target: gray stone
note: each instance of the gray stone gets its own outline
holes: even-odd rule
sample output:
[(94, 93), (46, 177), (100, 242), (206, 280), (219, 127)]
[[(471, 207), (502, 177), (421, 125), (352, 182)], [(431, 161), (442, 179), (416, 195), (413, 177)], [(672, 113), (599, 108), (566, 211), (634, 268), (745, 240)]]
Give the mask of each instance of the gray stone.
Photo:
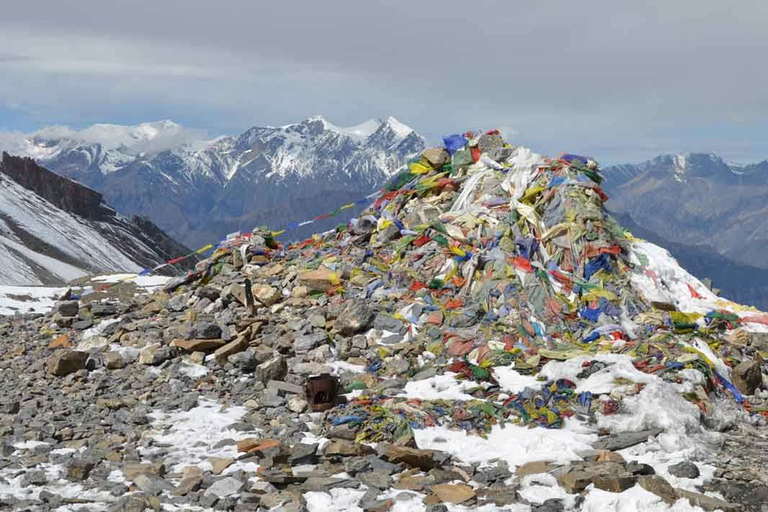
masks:
[(73, 317), (77, 315), (79, 311), (79, 305), (78, 301), (74, 300), (67, 301), (62, 301), (58, 303), (57, 310), (62, 316), (69, 317)]
[(94, 317), (105, 316), (111, 316), (117, 314), (117, 305), (110, 303), (93, 303), (91, 306), (91, 312)]
[(208, 496), (212, 495), (220, 498), (235, 495), (242, 489), (243, 485), (241, 481), (231, 477), (227, 477), (213, 483), (209, 488), (205, 490), (204, 495)]
[(298, 385), (282, 381), (270, 380), (267, 384), (267, 388), (274, 391), (279, 394), (283, 394), (283, 395), (287, 393), (303, 395), (305, 394), (304, 388)]
[(228, 356), (228, 362), (245, 373), (250, 373), (255, 371), (257, 363), (254, 353), (250, 350), (247, 350)]
[(367, 473), (361, 473), (356, 477), (360, 482), (369, 487), (375, 487), (379, 489), (388, 489), (392, 484), (392, 479), (388, 473), (384, 471), (375, 471)]
[(217, 323), (213, 322), (199, 322), (194, 324), (193, 328), (196, 335), (191, 337), (203, 339), (216, 339), (221, 337), (222, 329)]
[(713, 511), (717, 510), (728, 511), (732, 511), (739, 510), (740, 507), (728, 503), (722, 500), (702, 494), (677, 488), (676, 491), (680, 499), (686, 499), (694, 506), (700, 507), (706, 511)]
[(85, 320), (81, 320), (73, 322), (71, 328), (77, 330), (84, 330), (89, 328), (93, 326), (93, 321), (90, 319), (83, 319)]
[(267, 407), (279, 407), (286, 404), (286, 399), (278, 394), (269, 392), (264, 392), (259, 401), (262, 406)]
[(602, 450), (616, 451), (636, 445), (646, 441), (651, 437), (658, 435), (663, 432), (663, 429), (657, 428), (635, 432), (629, 432), (614, 434), (598, 439), (593, 446), (595, 449)]
[(335, 322), (335, 326), (343, 335), (348, 336), (353, 335), (370, 327), (374, 317), (374, 313), (364, 300), (351, 300), (347, 305)]
[(39, 470), (32, 470), (32, 471), (25, 472), (20, 481), (20, 485), (23, 487), (36, 486), (41, 486), (47, 484), (48, 480), (45, 471)]
[(295, 354), (305, 354), (317, 347), (329, 341), (328, 333), (324, 331), (316, 331), (314, 333), (302, 336), (296, 337), (293, 345)]
[(287, 362), (283, 356), (278, 355), (257, 366), (255, 372), (256, 378), (260, 381), (265, 384), (272, 380), (283, 380), (287, 374), (288, 370)]
[(531, 512), (562, 512), (565, 510), (564, 503), (559, 499), (546, 499), (542, 504), (532, 506)]
[(297, 443), (291, 447), (291, 452), (289, 458), (289, 463), (293, 465), (310, 464), (317, 460), (317, 456), (318, 444), (313, 444)]
[(668, 468), (669, 473), (676, 477), (694, 479), (700, 477), (700, 472), (697, 466), (693, 463), (689, 461), (684, 461), (677, 464), (673, 465)]
[(404, 335), (407, 331), (407, 326), (401, 321), (389, 315), (379, 313), (374, 320), (374, 328), (381, 331), (386, 331)]
[(151, 473), (140, 473), (133, 478), (133, 483), (144, 493), (151, 496), (159, 496), (162, 492), (173, 490), (174, 486), (169, 482), (158, 475)]

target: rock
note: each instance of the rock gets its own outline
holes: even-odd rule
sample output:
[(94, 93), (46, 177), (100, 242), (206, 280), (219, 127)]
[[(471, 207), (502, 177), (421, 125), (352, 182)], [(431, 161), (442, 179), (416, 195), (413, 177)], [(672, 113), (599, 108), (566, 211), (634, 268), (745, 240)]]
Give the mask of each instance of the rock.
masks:
[(197, 491), (200, 487), (202, 485), (203, 479), (202, 475), (190, 475), (182, 478), (178, 485), (174, 488), (172, 494), (175, 496), (186, 496), (190, 493)]
[(592, 479), (592, 483), (598, 488), (609, 492), (620, 493), (634, 486), (638, 478), (628, 473), (622, 474), (613, 474), (595, 475)]
[(697, 479), (700, 475), (700, 472), (697, 466), (693, 463), (689, 461), (684, 461), (677, 464), (673, 465), (668, 468), (668, 472), (674, 476), (681, 478)]
[(71, 328), (77, 330), (83, 330), (88, 329), (93, 326), (93, 321), (90, 319), (83, 319), (85, 320), (80, 320), (73, 322)]
[(44, 485), (48, 483), (48, 479), (44, 470), (32, 470), (24, 473), (20, 481), (21, 487), (38, 486)]
[(378, 235), (378, 243), (386, 243), (400, 237), (400, 228), (393, 224), (388, 224)]
[(69, 317), (73, 317), (77, 315), (79, 311), (79, 302), (75, 300), (60, 301), (57, 306), (57, 310), (62, 316)]
[(324, 343), (328, 343), (329, 339), (328, 333), (324, 331), (321, 331), (295, 338), (293, 346), (295, 354), (306, 354), (313, 349)]
[(515, 473), (516, 476), (520, 479), (528, 475), (546, 473), (550, 472), (555, 466), (550, 463), (542, 461), (532, 461), (534, 462), (529, 462), (517, 467)]
[(280, 407), (286, 404), (286, 399), (278, 394), (270, 392), (266, 392), (261, 395), (261, 397), (259, 401), (262, 406), (270, 408)]
[[(20, 403), (17, 401), (8, 401), (3, 398), (0, 402), (0, 414), (4, 414), (13, 415), (17, 414), (20, 410)], [(0, 457), (4, 455), (0, 449)]]
[(59, 313), (56, 313), (53, 318), (53, 322), (60, 328), (70, 328), (77, 319), (77, 317), (73, 316), (64, 316)]
[(202, 339), (216, 339), (221, 338), (222, 334), (222, 330), (220, 326), (216, 323), (212, 322), (199, 322), (193, 325), (192, 331), (194, 335), (190, 337), (196, 337)]
[(150, 344), (141, 349), (139, 356), (139, 364), (156, 366), (175, 356), (175, 348), (168, 346), (162, 346), (158, 344)]
[(166, 491), (172, 491), (175, 487), (169, 482), (168, 482), (158, 475), (150, 473), (142, 473), (135, 476), (133, 480), (134, 484), (144, 493), (151, 496), (157, 496)]
[(237, 353), (245, 351), (249, 346), (249, 344), (244, 337), (239, 337), (234, 340), (221, 347), (214, 352), (214, 358), (222, 366), (227, 363), (229, 357)]
[(292, 446), (288, 462), (292, 465), (308, 464), (314, 462), (317, 457), (318, 444), (313, 444), (297, 443)]
[(187, 352), (203, 352), (207, 353), (215, 350), (227, 344), (221, 339), (175, 339), (171, 342), (171, 346), (177, 347)]
[(564, 512), (565, 506), (563, 502), (559, 499), (552, 498), (546, 500), (542, 503), (538, 505), (533, 505), (530, 512)]
[(678, 493), (664, 478), (654, 475), (649, 475), (645, 476), (640, 476), (637, 481), (638, 485), (647, 491), (658, 496), (666, 503), (672, 505), (678, 498)]
[(647, 464), (643, 463), (633, 462), (629, 462), (625, 467), (626, 471), (632, 474), (637, 476), (646, 475), (654, 475), (655, 471), (653, 467)]
[(448, 152), (445, 148), (441, 147), (426, 148), (422, 153), (422, 157), (428, 161), (432, 166), (433, 168), (437, 169), (441, 167), (445, 164), (450, 161), (450, 156)]
[(386, 331), (400, 334), (404, 334), (408, 331), (406, 325), (401, 321), (389, 315), (379, 313), (374, 320), (374, 328), (381, 331)]
[(762, 375), (761, 366), (763, 362), (761, 357), (758, 354), (754, 360), (747, 360), (742, 362), (733, 369), (732, 376), (733, 383), (742, 394), (749, 395), (753, 395), (757, 389), (762, 385)]
[(84, 369), (88, 357), (88, 353), (74, 350), (61, 350), (56, 352), (48, 358), (46, 365), (48, 372), (55, 376), (62, 377), (78, 371)]
[(270, 380), (267, 384), (267, 389), (273, 390), (277, 393), (282, 394), (290, 393), (293, 394), (304, 395), (305, 391), (303, 387), (298, 385), (282, 381)]
[(396, 463), (402, 463), (425, 470), (429, 470), (437, 467), (438, 463), (435, 459), (436, 451), (432, 450), (423, 450), (393, 445), (385, 445), (382, 454), (389, 462)]
[(331, 270), (325, 267), (322, 267), (316, 270), (300, 272), (298, 277), (299, 283), (307, 287), (308, 291), (319, 291), (326, 292), (341, 282), (337, 274)]
[(257, 302), (260, 302), (267, 306), (271, 306), (279, 301), (282, 297), (282, 296), (279, 290), (273, 287), (266, 285), (254, 285), (252, 290), (253, 295)]
[(323, 450), (323, 454), (328, 457), (337, 456), (356, 456), (374, 453), (374, 450), (369, 446), (345, 440), (338, 439), (334, 439), (325, 444)]
[(257, 365), (257, 361), (254, 353), (250, 350), (246, 350), (233, 354), (228, 357), (227, 361), (235, 367), (246, 373), (250, 373), (255, 371)]
[(717, 510), (728, 511), (732, 511), (739, 510), (740, 507), (730, 504), (722, 500), (702, 494), (677, 488), (676, 491), (680, 499), (687, 499), (694, 507), (700, 507), (706, 511), (713, 511)]
[(336, 327), (344, 336), (350, 336), (354, 334), (367, 329), (371, 324), (374, 318), (374, 314), (370, 307), (362, 300), (351, 300), (347, 305), (335, 322)]
[(234, 495), (234, 494), (238, 493), (243, 486), (243, 483), (235, 478), (231, 477), (227, 477), (213, 483), (209, 488), (205, 490), (204, 495), (209, 496), (213, 495), (220, 498)]
[(616, 451), (636, 445), (646, 441), (651, 437), (658, 435), (663, 432), (663, 429), (657, 428), (635, 432), (627, 432), (609, 435), (598, 439), (593, 445), (594, 449), (601, 450)]
[(475, 493), (471, 486), (463, 484), (439, 484), (431, 487), (432, 492), (434, 492), (443, 503), (447, 503), (458, 504), (463, 503), (475, 497)]
[(210, 457), (209, 456), (208, 461), (212, 467), (212, 473), (215, 475), (219, 475), (228, 467), (233, 463), (235, 459), (230, 458)]
[(251, 492), (257, 495), (261, 495), (268, 494), (277, 493), (278, 491), (273, 485), (269, 483), (262, 480), (256, 480), (251, 488)]
[(125, 360), (122, 357), (119, 352), (115, 351), (110, 351), (105, 354), (104, 358), (105, 366), (111, 370), (124, 368), (127, 364)]
[(91, 312), (94, 317), (105, 316), (111, 316), (117, 314), (117, 305), (110, 303), (91, 303)]
[(301, 413), (305, 411), (309, 403), (303, 398), (299, 396), (294, 396), (288, 400), (287, 406), (289, 410), (295, 413)]
[(148, 497), (137, 495), (128, 495), (122, 497), (109, 508), (109, 512), (144, 512), (148, 510), (153, 510), (148, 498)]
[(48, 346), (49, 349), (64, 348), (71, 348), (72, 344), (68, 335), (66, 334), (62, 334), (54, 339)]
[(362, 473), (356, 477), (360, 482), (369, 487), (373, 487), (384, 490), (392, 486), (392, 479), (388, 473), (383, 471), (374, 471), (367, 473)]
[(592, 483), (592, 478), (594, 475), (581, 471), (572, 471), (557, 476), (557, 481), (568, 493), (572, 494), (579, 493)]
[(85, 481), (95, 466), (93, 461), (86, 459), (72, 459), (66, 464), (67, 474), (67, 479), (74, 481)]
[(264, 384), (265, 384), (272, 380), (280, 380), (284, 379), (288, 371), (288, 364), (283, 356), (278, 355), (257, 366), (255, 371), (255, 375), (258, 380)]

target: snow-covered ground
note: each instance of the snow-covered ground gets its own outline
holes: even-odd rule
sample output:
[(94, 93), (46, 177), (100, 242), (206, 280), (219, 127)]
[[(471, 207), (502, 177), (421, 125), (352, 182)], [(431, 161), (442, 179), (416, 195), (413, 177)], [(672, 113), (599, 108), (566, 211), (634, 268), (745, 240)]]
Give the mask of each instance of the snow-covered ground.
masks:
[(55, 305), (56, 299), (66, 291), (66, 288), (47, 287), (35, 286), (0, 286), (0, 315), (13, 315), (16, 313), (44, 313), (48, 311)]
[[(66, 254), (71, 260), (108, 271), (140, 271), (140, 267), (101, 234), (93, 223), (63, 210), (4, 176), (0, 174), (0, 267), (0, 283), (19, 285), (42, 285), (37, 266), (63, 282), (85, 276), (89, 273), (80, 267), (40, 253), (28, 248), (3, 218), (59, 251)], [(136, 239), (135, 245), (144, 245)]]

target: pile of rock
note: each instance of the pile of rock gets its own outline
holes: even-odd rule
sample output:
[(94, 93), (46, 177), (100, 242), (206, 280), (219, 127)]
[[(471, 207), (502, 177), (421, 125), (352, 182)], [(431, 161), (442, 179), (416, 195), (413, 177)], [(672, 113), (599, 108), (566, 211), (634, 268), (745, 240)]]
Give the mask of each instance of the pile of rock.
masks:
[[(603, 210), (596, 163), (576, 157), (542, 160), (490, 133), (427, 151), (351, 226), (278, 248), (267, 233), (256, 231), (237, 246), (220, 249), (188, 276), (169, 281), (162, 291), (111, 301), (96, 293), (78, 301), (72, 294), (49, 315), (0, 320), (0, 508), (85, 510), (97, 505), (114, 510), (300, 510), (333, 500), (351, 500), (364, 510), (388, 510), (397, 505), (434, 511), (522, 505), (541, 512), (576, 508), (593, 489), (619, 494), (636, 486), (670, 504), (682, 498), (706, 510), (733, 508), (726, 501), (691, 490), (700, 476), (698, 467), (688, 461), (662, 470), (626, 459), (620, 452), (662, 434), (662, 429), (608, 435), (595, 427), (603, 417), (625, 413), (621, 400), (641, 394), (644, 385), (616, 378), (607, 391), (584, 391), (577, 386), (594, 375), (608, 375), (615, 363), (606, 354), (631, 358), (634, 368), (671, 385), (690, 382), (683, 395), (714, 422), (719, 398), (732, 399), (729, 381), (705, 346), (714, 347), (733, 368), (733, 384), (750, 397), (753, 424), (761, 423), (762, 349), (738, 314), (723, 307), (710, 316), (681, 311), (678, 304), (647, 300), (635, 284), (638, 275), (652, 273), (647, 262), (636, 261), (632, 241)], [(413, 430), (442, 424), (481, 436), (505, 423), (556, 430), (572, 419), (601, 435), (590, 450), (578, 452), (580, 460), (563, 463), (557, 455), (515, 466), (490, 454), (485, 463), (469, 463), (456, 453), (418, 448)], [(310, 377), (334, 374), (340, 394), (325, 412), (312, 412), (315, 397), (305, 391)], [(465, 383), (461, 399), (413, 395), (408, 385), (447, 377)], [(542, 371), (545, 365), (582, 357), (578, 378), (547, 380)], [(563, 489), (568, 498), (535, 500), (522, 489), (536, 478)], [(532, 386), (511, 393), (497, 379), (497, 368), (511, 368)], [(757, 490), (768, 482), (753, 478)]]

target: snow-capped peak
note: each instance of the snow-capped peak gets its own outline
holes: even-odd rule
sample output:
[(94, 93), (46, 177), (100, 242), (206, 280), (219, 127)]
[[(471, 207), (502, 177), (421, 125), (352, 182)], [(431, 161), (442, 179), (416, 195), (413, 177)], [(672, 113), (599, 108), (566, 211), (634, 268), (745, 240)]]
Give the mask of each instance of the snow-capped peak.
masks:
[(392, 116), (388, 116), (384, 121), (385, 124), (389, 126), (396, 135), (400, 138), (404, 138), (414, 132), (414, 130), (406, 125), (402, 123)]
[(397, 139), (403, 139), (412, 133), (414, 130), (391, 116), (384, 118), (372, 118), (355, 126), (343, 127), (334, 124), (329, 121), (322, 115), (317, 115), (310, 117), (299, 123), (290, 124), (279, 127), (282, 130), (290, 129), (299, 125), (309, 125), (317, 123), (321, 123), (324, 131), (329, 131), (344, 135), (358, 142), (363, 142), (372, 136), (383, 127), (388, 127)]

